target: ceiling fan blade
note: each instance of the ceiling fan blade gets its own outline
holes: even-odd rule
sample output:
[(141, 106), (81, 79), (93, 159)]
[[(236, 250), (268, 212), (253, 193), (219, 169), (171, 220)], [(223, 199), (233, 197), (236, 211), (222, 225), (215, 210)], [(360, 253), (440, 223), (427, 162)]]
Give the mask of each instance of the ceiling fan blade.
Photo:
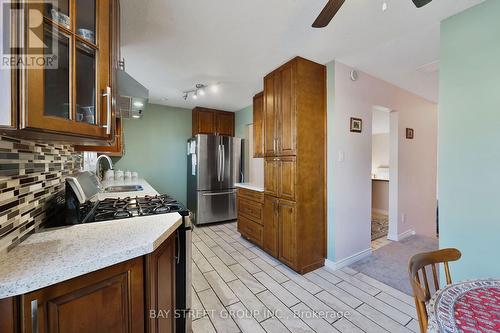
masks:
[(341, 7), (345, 1), (346, 0), (329, 0), (321, 12), (312, 25), (312, 27), (317, 28), (322, 28), (327, 26), (338, 11)]
[(420, 8), (426, 5), (432, 1), (433, 0), (412, 0), (414, 4), (415, 4), (417, 8)]

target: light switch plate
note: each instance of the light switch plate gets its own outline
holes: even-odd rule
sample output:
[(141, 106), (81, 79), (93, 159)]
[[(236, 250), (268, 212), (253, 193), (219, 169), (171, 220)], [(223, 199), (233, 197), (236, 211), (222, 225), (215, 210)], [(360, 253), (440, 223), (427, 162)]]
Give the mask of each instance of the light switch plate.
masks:
[(345, 160), (345, 152), (343, 151), (339, 151), (338, 156), (338, 162), (344, 162)]

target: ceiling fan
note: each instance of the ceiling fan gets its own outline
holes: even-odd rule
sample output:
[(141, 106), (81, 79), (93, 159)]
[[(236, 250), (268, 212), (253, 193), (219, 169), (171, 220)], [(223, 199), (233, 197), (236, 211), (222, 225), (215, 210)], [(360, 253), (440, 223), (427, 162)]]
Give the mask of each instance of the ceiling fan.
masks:
[[(343, 4), (344, 4), (345, 0), (329, 0), (321, 12), (312, 25), (312, 27), (317, 28), (322, 28), (327, 26), (339, 10)], [(412, 0), (416, 7), (420, 8), (426, 5), (433, 0)]]

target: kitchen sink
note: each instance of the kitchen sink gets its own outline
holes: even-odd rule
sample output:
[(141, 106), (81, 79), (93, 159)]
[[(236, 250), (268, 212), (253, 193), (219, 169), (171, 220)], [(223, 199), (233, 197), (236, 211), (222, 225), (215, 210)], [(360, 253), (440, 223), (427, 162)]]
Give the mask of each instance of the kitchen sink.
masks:
[(111, 193), (122, 192), (127, 192), (142, 191), (143, 189), (144, 188), (140, 185), (119, 185), (115, 186), (110, 186), (105, 188), (104, 191), (105, 192)]

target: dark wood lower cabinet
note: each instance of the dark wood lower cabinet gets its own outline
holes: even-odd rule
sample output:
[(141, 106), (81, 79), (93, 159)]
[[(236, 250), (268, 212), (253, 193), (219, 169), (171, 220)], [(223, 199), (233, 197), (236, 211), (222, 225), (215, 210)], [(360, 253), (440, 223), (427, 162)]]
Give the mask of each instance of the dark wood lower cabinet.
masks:
[(18, 302), (17, 298), (11, 297), (10, 298), (0, 299), (0, 332), (4, 333), (11, 333), (18, 332), (18, 325), (19, 327), (18, 318), (19, 320), (18, 312), (19, 308), (18, 306)]
[(146, 309), (147, 313), (146, 324), (147, 332), (154, 333), (171, 333), (175, 332), (175, 322), (174, 318), (175, 304), (175, 242), (173, 237), (171, 237), (166, 241), (153, 253), (145, 257), (146, 277)]
[(274, 257), (278, 257), (278, 216), (279, 200), (276, 198), (271, 196), (265, 195), (264, 203), (263, 226), (263, 250), (267, 252)]
[(296, 242), (297, 242), (297, 234), (295, 210), (295, 203), (290, 201), (280, 200), (278, 206), (278, 234), (279, 244), (278, 259), (296, 270), (297, 267), (298, 256)]
[(141, 257), (48, 287), (21, 296), (22, 318), (22, 332), (37, 332), (41, 333), (72, 332), (86, 333), (107, 332), (144, 332), (144, 297), (143, 288), (144, 284), (143, 263), (143, 258)]
[(45, 333), (133, 333), (140, 332), (171, 333), (175, 332), (175, 235), (172, 235), (152, 253), (145, 256), (136, 258), (50, 286), (19, 296), (0, 299), (0, 333), (32, 332)]

